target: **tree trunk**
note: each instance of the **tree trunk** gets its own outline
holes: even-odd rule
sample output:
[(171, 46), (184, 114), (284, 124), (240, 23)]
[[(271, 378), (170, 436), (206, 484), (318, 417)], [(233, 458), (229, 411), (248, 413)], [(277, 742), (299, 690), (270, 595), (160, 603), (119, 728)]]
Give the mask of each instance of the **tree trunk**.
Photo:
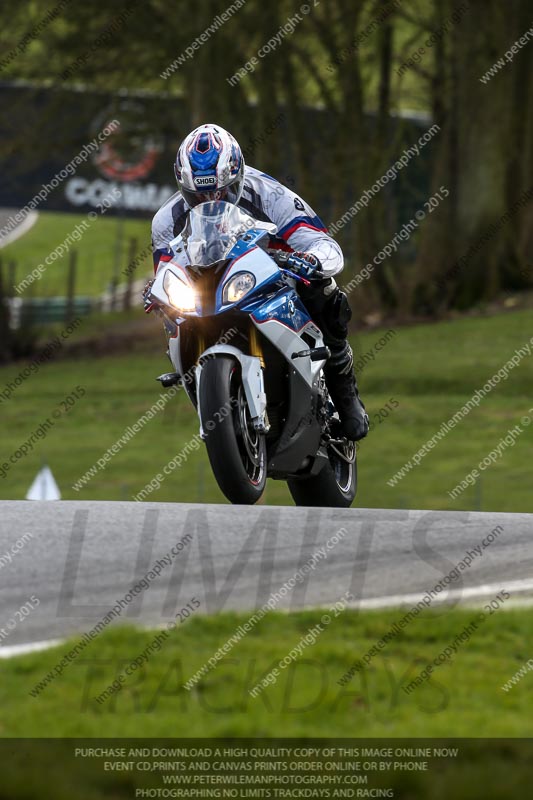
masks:
[[(434, 162), (433, 187), (438, 188), (439, 182), (448, 183), (451, 193), (446, 214), (439, 208), (430, 226), (426, 226), (418, 258), (420, 268), (424, 267), (432, 282), (434, 303), (449, 301), (463, 308), (480, 299), (492, 299), (502, 287), (505, 275), (517, 270), (517, 239), (525, 228), (526, 211), (509, 221), (501, 220), (524, 191), (524, 182), (517, 175), (523, 162), (521, 148), (532, 149), (525, 141), (526, 132), (531, 132), (531, 112), (526, 103), (518, 101), (531, 91), (530, 84), (519, 65), (519, 59), (527, 54), (519, 51), (515, 63), (507, 64), (486, 82), (479, 80), (525, 31), (524, 25), (526, 0), (512, 0), (504, 6), (497, 0), (470, 0), (470, 9), (450, 35), (451, 55), (449, 63), (447, 112), (438, 154)], [(419, 295), (427, 299), (431, 294), (427, 286), (420, 289)], [(428, 254), (433, 253), (430, 265)]]

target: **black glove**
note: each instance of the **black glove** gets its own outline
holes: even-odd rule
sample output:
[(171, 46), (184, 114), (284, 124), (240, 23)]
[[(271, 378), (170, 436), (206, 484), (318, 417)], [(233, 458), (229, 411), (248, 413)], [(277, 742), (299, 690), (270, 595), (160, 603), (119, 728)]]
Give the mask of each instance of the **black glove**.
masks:
[(153, 285), (155, 279), (150, 279), (146, 284), (143, 290), (142, 295), (144, 309), (145, 313), (149, 313), (156, 307), (156, 303), (151, 299), (151, 289)]

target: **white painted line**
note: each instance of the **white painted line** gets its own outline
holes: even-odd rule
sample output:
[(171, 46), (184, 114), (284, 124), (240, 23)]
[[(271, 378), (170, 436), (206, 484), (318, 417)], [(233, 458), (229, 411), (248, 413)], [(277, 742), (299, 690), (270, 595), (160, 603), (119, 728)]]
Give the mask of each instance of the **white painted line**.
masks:
[(17, 645), (0, 647), (0, 659), (4, 658), (5, 659), (34, 652), (44, 651), (63, 643), (64, 640), (51, 640)]
[(35, 210), (31, 210), (20, 224), (4, 237), (0, 239), (0, 249), (15, 241), (29, 231), (37, 221), (39, 214)]
[[(489, 595), (496, 594), (504, 589), (513, 594), (533, 591), (533, 579), (511, 580), (503, 580), (497, 584), (487, 584), (459, 589), (451, 589), (441, 594), (446, 598), (442, 601), (439, 600), (440, 594), (432, 600), (431, 606), (448, 604), (454, 600), (465, 600), (485, 597)], [(350, 606), (350, 608), (358, 608), (365, 610), (388, 608), (418, 604), (427, 593), (423, 593), (386, 596), (364, 600)]]
[[(520, 599), (512, 596), (518, 593), (533, 592), (533, 578), (511, 581), (504, 580), (497, 584), (487, 584), (461, 589), (453, 589), (448, 592), (444, 601), (434, 600), (430, 607), (435, 607), (448, 604), (453, 600), (467, 600), (478, 599), (493, 595), (505, 590), (511, 594), (511, 602), (508, 606), (529, 606), (533, 598), (524, 598)], [(415, 594), (395, 595), (369, 599), (347, 606), (352, 609), (373, 610), (416, 605), (427, 593)], [(0, 647), (0, 658), (8, 658), (29, 653), (43, 651), (64, 643), (66, 640), (58, 639), (4, 647)], [(327, 610), (330, 603), (322, 607)], [(155, 627), (159, 629), (165, 625)]]

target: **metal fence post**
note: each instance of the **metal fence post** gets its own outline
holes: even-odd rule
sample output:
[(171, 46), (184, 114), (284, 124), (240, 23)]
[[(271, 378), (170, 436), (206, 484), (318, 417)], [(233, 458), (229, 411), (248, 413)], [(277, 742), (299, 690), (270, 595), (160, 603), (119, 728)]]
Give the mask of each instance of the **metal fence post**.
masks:
[(65, 312), (65, 322), (68, 323), (74, 319), (75, 301), (75, 285), (76, 277), (77, 255), (77, 251), (73, 250), (70, 254), (68, 267), (67, 286), (67, 298)]

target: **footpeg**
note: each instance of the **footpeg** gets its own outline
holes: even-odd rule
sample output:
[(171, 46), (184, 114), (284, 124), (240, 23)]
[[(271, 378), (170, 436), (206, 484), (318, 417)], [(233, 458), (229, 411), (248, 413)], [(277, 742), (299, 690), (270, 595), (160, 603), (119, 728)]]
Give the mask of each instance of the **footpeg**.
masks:
[(292, 358), (293, 360), (297, 358), (306, 357), (310, 357), (310, 360), (314, 362), (316, 361), (327, 360), (331, 357), (331, 352), (329, 348), (325, 346), (321, 347), (305, 350), (295, 353), (293, 353)]
[(175, 372), (173, 373), (165, 373), (159, 376), (156, 380), (158, 380), (164, 388), (169, 388), (179, 383), (180, 379), (180, 375)]

